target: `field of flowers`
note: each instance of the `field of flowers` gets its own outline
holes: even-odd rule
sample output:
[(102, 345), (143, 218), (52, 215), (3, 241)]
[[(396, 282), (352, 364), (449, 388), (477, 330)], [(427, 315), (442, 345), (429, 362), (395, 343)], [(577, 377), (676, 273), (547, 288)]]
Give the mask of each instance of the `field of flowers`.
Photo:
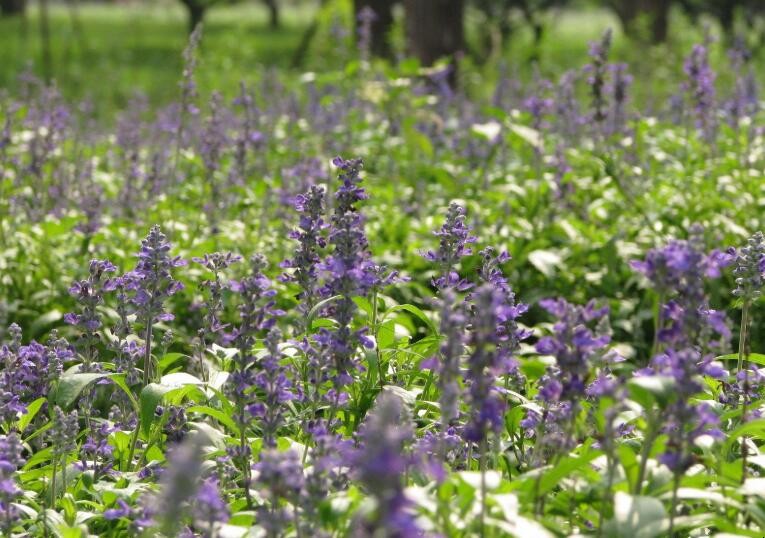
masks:
[(539, 77), (524, 85), (505, 72), (488, 98), (469, 97), (449, 86), (446, 68), (424, 71), (409, 61), (383, 68), (355, 59), (344, 70), (304, 74), (298, 81), (270, 72), (253, 85), (242, 84), (233, 100), (196, 91), (196, 32), (185, 52), (178, 102), (158, 110), (139, 96), (109, 121), (96, 120), (87, 104), (67, 102), (55, 88), (25, 75), (18, 91), (0, 98), (0, 535), (66, 538), (140, 536), (556, 537), (765, 536), (765, 394), (765, 335), (760, 297), (764, 272), (765, 142), (753, 63), (745, 47), (735, 43), (719, 79), (709, 64), (711, 40), (693, 47), (673, 79), (674, 92), (644, 111), (631, 97), (630, 67), (609, 60), (610, 34), (591, 44), (589, 61), (550, 80)]

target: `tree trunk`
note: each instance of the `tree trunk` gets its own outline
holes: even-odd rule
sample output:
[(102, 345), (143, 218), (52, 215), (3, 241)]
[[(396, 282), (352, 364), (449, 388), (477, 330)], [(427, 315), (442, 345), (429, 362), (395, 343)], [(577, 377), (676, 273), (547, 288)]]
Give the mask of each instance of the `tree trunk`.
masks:
[(722, 2), (720, 6), (719, 5), (718, 19), (727, 39), (731, 42), (734, 33), (735, 11), (736, 6), (734, 2)]
[[(354, 8), (355, 22), (357, 29), (360, 22), (359, 16), (363, 9), (368, 8), (372, 10), (375, 16), (371, 23), (371, 34), (370, 51), (372, 55), (385, 58), (392, 58), (392, 51), (389, 36), (394, 23), (393, 12), (393, 7), (397, 0), (354, 0)], [(356, 38), (358, 43), (359, 34), (356, 31)]]
[(41, 44), (41, 49), (43, 76), (46, 83), (50, 83), (52, 76), (52, 60), (49, 15), (49, 0), (40, 0), (40, 17), (39, 24)]
[(25, 0), (0, 0), (0, 16), (10, 16), (23, 14), (25, 10), (26, 4)]
[(430, 66), (439, 59), (445, 57), (450, 58), (453, 66), (449, 79), (453, 87), (456, 82), (456, 58), (464, 49), (464, 32), (463, 28), (464, 10), (464, 0), (404, 0), (407, 44), (410, 54), (418, 58), (423, 65)]
[(269, 24), (270, 28), (275, 30), (281, 27), (280, 20), (280, 11), (278, 3), (278, 0), (263, 0), (269, 12)]
[(318, 10), (311, 23), (305, 31), (298, 46), (292, 56), (291, 65), (292, 68), (298, 68), (302, 66), (307, 56), (314, 38), (319, 29), (321, 13), (330, 0), (320, 0), (320, 5)]
[(206, 12), (206, 6), (202, 3), (195, 0), (181, 0), (184, 5), (187, 9), (189, 18), (189, 25), (188, 30), (191, 34), (197, 26), (202, 23)]
[(649, 20), (649, 27), (650, 37), (654, 43), (662, 43), (666, 41), (668, 35), (669, 15), (671, 4), (668, 0), (611, 0), (609, 4), (618, 17), (625, 33), (632, 38), (640, 38), (640, 22), (641, 15), (647, 16)]

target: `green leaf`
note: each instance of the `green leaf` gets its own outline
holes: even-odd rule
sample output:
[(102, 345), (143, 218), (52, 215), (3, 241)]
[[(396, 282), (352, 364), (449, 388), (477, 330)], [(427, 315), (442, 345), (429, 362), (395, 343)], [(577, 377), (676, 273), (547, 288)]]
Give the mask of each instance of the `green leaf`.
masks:
[(515, 123), (509, 123), (508, 126), (512, 133), (514, 133), (517, 137), (526, 142), (535, 148), (540, 149), (542, 148), (542, 139), (540, 134), (538, 131), (527, 126)]
[(395, 342), (395, 322), (393, 319), (386, 321), (380, 325), (376, 335), (377, 341), (377, 348), (381, 350), (384, 349), (392, 348)]
[(122, 389), (129, 399), (134, 411), (138, 413), (139, 406), (137, 401), (134, 396), (132, 391), (127, 384), (126, 379), (124, 374), (115, 374), (111, 376), (111, 379), (115, 385)]
[(546, 277), (550, 278), (554, 276), (557, 269), (561, 264), (563, 259), (559, 253), (549, 250), (543, 250), (536, 250), (528, 254), (528, 261)]
[(59, 380), (56, 389), (52, 395), (52, 401), (57, 405), (65, 409), (70, 407), (77, 399), (83, 390), (90, 384), (97, 380), (109, 377), (109, 373), (75, 373), (73, 374), (65, 374)]
[[(677, 491), (676, 495), (678, 499), (704, 501), (716, 504), (722, 506), (727, 505), (742, 511), (743, 506), (737, 501), (728, 497), (717, 491), (704, 490), (696, 488), (680, 487)], [(671, 501), (673, 494), (671, 491), (666, 493), (661, 497), (666, 501)]]
[(325, 306), (334, 301), (342, 297), (341, 295), (335, 295), (321, 301), (314, 306), (308, 313), (306, 317), (306, 327), (312, 327), (312, 323), (314, 319), (317, 315)]
[(739, 426), (728, 434), (728, 438), (725, 442), (722, 449), (723, 458), (725, 458), (729, 455), (734, 443), (741, 437), (750, 437), (765, 438), (765, 419), (756, 419)]
[(631, 398), (638, 403), (645, 409), (651, 409), (653, 402), (657, 403), (661, 408), (667, 405), (675, 395), (674, 389), (675, 383), (673, 379), (667, 376), (643, 376), (630, 379), (627, 384), (629, 389)]
[(545, 472), (539, 483), (539, 493), (544, 494), (558, 486), (562, 480), (575, 471), (589, 465), (590, 462), (600, 456), (602, 452), (595, 450), (589, 450), (579, 457), (565, 457), (549, 471)]
[(184, 385), (179, 386), (175, 385), (165, 385), (156, 383), (152, 383), (143, 388), (140, 394), (140, 425), (142, 433), (148, 436), (154, 421), (159, 419), (155, 414), (156, 409), (165, 396), (172, 394), (174, 392), (178, 392), (184, 389)]
[(36, 416), (46, 399), (45, 397), (41, 397), (31, 402), (27, 407), (27, 412), (20, 417), (17, 423), (18, 431), (23, 432)]
[(406, 311), (413, 315), (425, 323), (433, 334), (438, 334), (438, 329), (432, 320), (419, 308), (410, 304), (400, 304), (402, 305), (397, 305), (389, 309), (386, 313), (386, 319), (391, 314), (401, 311)]
[[(761, 365), (765, 365), (765, 354), (753, 353), (748, 354), (748, 362)], [(715, 357), (714, 361), (738, 361), (738, 356), (737, 352), (732, 354), (728, 354), (722, 355)]]
[(49, 326), (59, 321), (64, 315), (58, 310), (55, 309), (43, 314), (33, 321), (30, 327), (30, 333), (34, 335), (39, 335)]
[(160, 373), (164, 373), (167, 369), (175, 363), (182, 359), (188, 357), (182, 353), (172, 352), (164, 354), (158, 361), (158, 365)]
[(617, 492), (614, 497), (614, 518), (605, 525), (607, 535), (613, 537), (650, 538), (662, 535), (668, 527), (668, 522), (662, 502), (654, 498), (642, 496), (633, 496), (623, 492)]
[(186, 413), (200, 413), (211, 417), (217, 420), (229, 429), (233, 435), (238, 436), (241, 431), (232, 418), (221, 410), (201, 405), (197, 405), (195, 406), (191, 406), (186, 409)]
[(160, 384), (170, 386), (198, 385), (202, 385), (205, 383), (195, 376), (185, 372), (175, 372), (161, 377)]

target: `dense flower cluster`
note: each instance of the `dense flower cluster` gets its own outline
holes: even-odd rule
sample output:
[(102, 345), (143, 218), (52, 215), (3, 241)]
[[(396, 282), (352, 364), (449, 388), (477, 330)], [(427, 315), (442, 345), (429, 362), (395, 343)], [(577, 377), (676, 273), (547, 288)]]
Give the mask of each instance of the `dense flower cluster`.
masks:
[[(741, 249), (724, 249), (758, 222), (764, 147), (751, 57), (738, 42), (731, 55), (735, 86), (723, 93), (710, 65), (711, 41), (694, 48), (685, 63), (683, 92), (665, 108), (660, 98), (647, 116), (638, 113), (628, 66), (610, 61), (611, 33), (590, 46), (590, 64), (547, 80), (536, 70), (528, 87), (504, 69), (488, 103), (450, 84), (457, 79), (473, 80), (472, 66), (422, 70), (351, 61), (343, 78), (304, 73), (298, 89), (275, 73), (241, 86), (233, 103), (222, 92), (200, 97), (194, 78), (201, 32), (197, 28), (186, 51), (179, 103), (159, 110), (138, 95), (116, 119), (115, 136), (93, 127), (52, 88), (26, 89), (20, 97), (0, 96), (0, 440), (0, 533), (4, 536), (89, 535), (221, 538), (247, 535), (317, 537), (505, 536), (762, 535), (765, 519), (757, 503), (762, 443), (758, 434), (765, 386), (759, 301), (765, 272), (765, 236), (756, 232)], [(369, 60), (377, 16), (363, 8), (358, 19), (362, 60)], [(350, 149), (368, 160), (354, 159), (327, 157)], [(134, 266), (130, 248), (146, 230)], [(740, 325), (726, 317), (740, 307)], [(738, 336), (738, 354), (728, 352)]]

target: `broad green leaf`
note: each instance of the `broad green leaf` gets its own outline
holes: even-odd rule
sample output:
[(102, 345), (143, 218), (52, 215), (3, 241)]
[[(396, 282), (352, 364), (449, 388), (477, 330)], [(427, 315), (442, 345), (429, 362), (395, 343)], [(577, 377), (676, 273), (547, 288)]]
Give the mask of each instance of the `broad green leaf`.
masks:
[(393, 385), (385, 385), (382, 390), (382, 392), (392, 393), (399, 397), (408, 405), (414, 405), (417, 397), (417, 393), (399, 386)]
[(52, 401), (57, 405), (65, 409), (70, 407), (77, 399), (85, 388), (90, 384), (98, 380), (109, 377), (112, 374), (104, 373), (76, 373), (72, 374), (65, 374), (59, 380), (56, 388), (52, 395)]
[(381, 350), (393, 347), (395, 340), (395, 321), (391, 319), (386, 321), (380, 325), (376, 335), (377, 339), (377, 348)]
[(27, 407), (27, 412), (20, 417), (17, 423), (18, 431), (23, 432), (32, 421), (35, 417), (47, 399), (46, 397), (41, 397), (31, 402)]
[[(462, 471), (457, 474), (461, 480), (475, 490), (480, 490), (482, 480), (480, 471)], [(485, 473), (486, 486), (487, 490), (493, 490), (498, 488), (501, 482), (501, 473), (491, 470)]]
[(178, 392), (184, 389), (185, 385), (165, 385), (152, 383), (143, 388), (140, 394), (140, 424), (141, 430), (144, 435), (148, 435), (154, 422), (157, 418), (155, 412), (157, 407), (164, 397), (174, 392)]
[(739, 426), (732, 431), (728, 433), (728, 438), (723, 445), (722, 454), (726, 459), (732, 448), (734, 443), (741, 437), (750, 437), (765, 438), (765, 419), (756, 419)]
[(662, 407), (666, 406), (675, 395), (674, 388), (675, 383), (673, 379), (667, 376), (641, 376), (630, 379), (627, 384), (630, 392), (631, 399), (638, 403), (645, 409), (651, 409), (653, 402)]
[(496, 528), (500, 530), (504, 533), (515, 538), (524, 538), (528, 537), (541, 538), (552, 538), (555, 536), (542, 525), (536, 521), (517, 515), (511, 519), (501, 520), (495, 518), (487, 517), (485, 521), (487, 526)]
[(162, 376), (160, 384), (168, 386), (197, 385), (202, 385), (205, 383), (195, 376), (185, 372), (177, 372)]
[(313, 320), (321, 311), (325, 307), (330, 303), (337, 300), (343, 296), (340, 295), (335, 295), (321, 301), (314, 306), (308, 313), (306, 317), (306, 327), (313, 327)]
[[(765, 365), (765, 354), (755, 353), (750, 353), (747, 357), (749, 362), (761, 365)], [(713, 360), (720, 361), (738, 361), (738, 356), (737, 352), (732, 354), (727, 354), (718, 356)]]
[(405, 311), (413, 315), (425, 323), (433, 334), (438, 334), (438, 329), (432, 320), (419, 308), (410, 304), (401, 304), (393, 307), (386, 311), (386, 317), (396, 312)]
[(619, 491), (614, 495), (614, 518), (606, 524), (607, 536), (614, 537), (649, 538), (660, 536), (667, 530), (668, 520), (662, 502), (655, 498), (642, 496), (635, 496)]
[(221, 410), (201, 405), (194, 405), (196, 406), (191, 406), (186, 409), (186, 413), (200, 413), (212, 417), (228, 428), (233, 435), (238, 436), (240, 431), (239, 427), (235, 423), (231, 416)]
[(563, 260), (562, 256), (558, 253), (550, 250), (543, 250), (541, 249), (528, 253), (528, 261), (546, 277), (550, 278), (554, 276), (557, 269), (561, 264)]
[(38, 317), (30, 326), (30, 333), (33, 335), (38, 335), (51, 325), (59, 321), (64, 315), (58, 310), (54, 309)]
[(128, 398), (129, 399), (134, 410), (137, 412), (139, 407), (138, 403), (131, 389), (127, 384), (126, 379), (124, 374), (114, 374), (110, 377), (114, 384), (121, 388)]
[[(695, 488), (682, 487), (677, 489), (677, 498), (684, 500), (693, 500), (709, 502), (714, 504), (731, 506), (737, 509), (743, 509), (741, 503), (716, 491), (704, 490)], [(671, 491), (663, 494), (662, 499), (670, 502), (673, 494)]]
[(544, 494), (558, 486), (563, 479), (567, 477), (576, 470), (587, 467), (591, 461), (603, 454), (597, 450), (590, 449), (580, 456), (570, 456), (562, 459), (550, 470), (544, 473), (539, 483), (539, 493)]
[(160, 373), (164, 373), (167, 369), (175, 363), (186, 357), (185, 354), (174, 352), (164, 354), (158, 361), (158, 365)]

